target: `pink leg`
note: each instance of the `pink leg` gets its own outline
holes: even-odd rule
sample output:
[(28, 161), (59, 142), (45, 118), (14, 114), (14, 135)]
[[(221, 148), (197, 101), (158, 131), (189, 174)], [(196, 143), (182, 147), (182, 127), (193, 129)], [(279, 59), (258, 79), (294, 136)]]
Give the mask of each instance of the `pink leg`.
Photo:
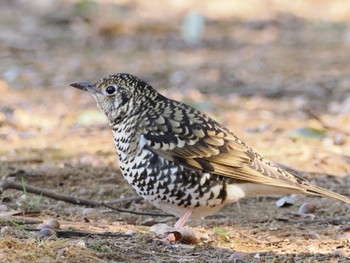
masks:
[[(175, 223), (174, 228), (179, 229), (181, 229), (185, 224), (188, 220), (193, 211), (193, 209), (188, 209), (185, 214)], [(174, 234), (172, 233), (171, 233), (165, 238), (161, 240), (172, 243), (176, 241), (176, 238)]]
[(179, 229), (183, 227), (188, 220), (191, 215), (193, 211), (193, 209), (188, 209), (190, 210), (187, 210), (185, 214), (175, 223), (174, 228), (179, 228)]

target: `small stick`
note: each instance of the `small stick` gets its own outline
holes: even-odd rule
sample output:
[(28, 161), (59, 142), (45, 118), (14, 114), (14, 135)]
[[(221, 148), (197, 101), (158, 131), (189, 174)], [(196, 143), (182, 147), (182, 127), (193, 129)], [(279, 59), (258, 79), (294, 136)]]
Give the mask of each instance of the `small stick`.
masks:
[(35, 218), (31, 218), (14, 215), (15, 216), (7, 217), (1, 217), (0, 220), (1, 224), (10, 225), (14, 224), (13, 223), (13, 222), (19, 225), (37, 224), (43, 223), (43, 220)]
[(128, 197), (115, 200), (113, 200), (105, 201), (104, 204), (110, 205), (118, 203), (126, 202), (139, 201), (143, 200), (143, 198), (138, 196), (133, 196), (135, 197)]
[[(99, 236), (112, 237), (129, 237), (131, 236), (124, 233), (103, 232), (93, 232), (89, 231), (73, 230), (55, 230), (56, 234), (57, 232), (57, 237), (63, 237), (67, 238), (72, 237), (85, 237), (95, 235)], [(27, 231), (36, 232), (40, 231), (40, 229), (32, 228), (22, 228)]]
[[(120, 212), (133, 214), (140, 215), (171, 217), (172, 215), (160, 213), (148, 212), (141, 212), (120, 208), (112, 206), (105, 202), (101, 202), (87, 199), (78, 197), (60, 194), (41, 188), (28, 185), (25, 185), (25, 190), (29, 193), (45, 196), (53, 199), (62, 201), (73, 204), (80, 205), (95, 207), (106, 207), (113, 210)], [(21, 191), (24, 191), (23, 185), (15, 182), (11, 181), (5, 179), (0, 181), (0, 193), (8, 189), (13, 189)]]
[(31, 157), (27, 158), (19, 158), (7, 160), (6, 162), (10, 164), (21, 163), (42, 163), (44, 161), (43, 158), (37, 157)]

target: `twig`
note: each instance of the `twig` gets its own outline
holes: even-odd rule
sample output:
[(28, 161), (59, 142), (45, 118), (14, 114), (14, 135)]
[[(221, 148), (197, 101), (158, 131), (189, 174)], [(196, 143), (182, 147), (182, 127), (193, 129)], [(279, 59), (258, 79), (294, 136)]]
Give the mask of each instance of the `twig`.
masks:
[(113, 210), (120, 212), (128, 213), (132, 214), (141, 215), (155, 216), (168, 217), (173, 217), (173, 215), (161, 213), (155, 212), (141, 212), (125, 209), (119, 208), (109, 205), (104, 202), (97, 202), (99, 205), (110, 209)]
[(9, 217), (2, 217), (0, 218), (0, 222), (1, 224), (10, 225), (14, 222), (19, 225), (37, 224), (43, 223), (43, 220), (41, 219), (24, 217), (16, 215)]
[[(43, 175), (39, 173), (28, 172), (24, 170), (20, 169), (19, 169), (15, 171), (10, 173), (3, 177), (6, 178), (12, 178), (10, 177), (16, 178), (20, 178), (25, 177), (23, 178), (32, 177), (38, 177)], [(1, 161), (0, 163), (1, 165)], [(7, 161), (6, 163), (8, 163)]]
[(109, 205), (125, 202), (139, 201), (143, 200), (143, 198), (138, 196), (134, 196), (136, 197), (131, 197), (123, 198), (115, 200), (112, 200), (106, 201), (103, 203)]
[[(171, 217), (172, 215), (160, 213), (148, 212), (141, 212), (120, 208), (112, 206), (105, 202), (101, 202), (87, 199), (78, 197), (65, 195), (56, 193), (42, 188), (26, 185), (25, 189), (29, 193), (45, 196), (53, 199), (62, 201), (73, 204), (80, 205), (95, 207), (105, 207), (118, 212), (134, 214), (139, 215), (158, 216), (162, 216)], [(0, 193), (8, 189), (13, 189), (23, 191), (23, 187), (22, 184), (7, 180), (0, 180)]]
[(26, 158), (19, 158), (7, 160), (6, 162), (11, 164), (18, 163), (42, 163), (44, 161), (43, 158), (37, 157), (30, 157)]
[[(73, 237), (84, 237), (96, 235), (98, 236), (113, 237), (129, 237), (131, 236), (124, 233), (103, 232), (93, 232), (89, 231), (73, 230), (55, 230), (57, 237), (62, 237), (66, 238)], [(25, 231), (36, 232), (40, 231), (40, 229), (32, 228), (23, 228)]]

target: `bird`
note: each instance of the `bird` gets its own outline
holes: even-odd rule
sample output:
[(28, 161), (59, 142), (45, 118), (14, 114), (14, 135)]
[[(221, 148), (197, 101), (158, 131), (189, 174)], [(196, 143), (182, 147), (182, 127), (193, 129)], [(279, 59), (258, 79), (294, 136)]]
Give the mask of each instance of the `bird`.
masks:
[(75, 88), (89, 92), (95, 98), (98, 108), (106, 115), (112, 130), (115, 146), (119, 161), (119, 165), (122, 175), (141, 197), (160, 209), (179, 218), (174, 227), (182, 228), (189, 219), (203, 218), (215, 213), (225, 206), (248, 196), (278, 194), (291, 194), (298, 193), (322, 196), (335, 199), (350, 204), (349, 198), (311, 183), (307, 180), (280, 167), (276, 164), (264, 158), (228, 129), (221, 124), (195, 108), (178, 101), (165, 97), (144, 81), (133, 75), (126, 73), (117, 73), (103, 78), (95, 83), (87, 82), (77, 82), (69, 85)]

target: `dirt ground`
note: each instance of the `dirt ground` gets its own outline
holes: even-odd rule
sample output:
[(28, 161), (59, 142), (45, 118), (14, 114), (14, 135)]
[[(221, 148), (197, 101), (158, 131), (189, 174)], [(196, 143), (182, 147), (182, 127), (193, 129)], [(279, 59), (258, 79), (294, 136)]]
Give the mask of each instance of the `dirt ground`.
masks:
[[(166, 96), (185, 102), (207, 113), (224, 124), (265, 157), (290, 168), (314, 183), (350, 197), (350, 65), (349, 61), (350, 47), (350, 1), (219, 1), (137, 1), (17, 1), (0, 2), (0, 164), (1, 188), (6, 180), (21, 184), (23, 189), (2, 190), (0, 208), (0, 262), (350, 262), (350, 206), (336, 201), (317, 197), (293, 196), (294, 205), (279, 207), (275, 203), (282, 196), (269, 196), (248, 198), (226, 207), (216, 214), (205, 219), (189, 222), (189, 228), (208, 236), (196, 244), (166, 244), (156, 239), (149, 227), (157, 223), (173, 224), (176, 220), (172, 217), (141, 215), (112, 211), (104, 207), (90, 208), (28, 193), (26, 187), (39, 187), (57, 193), (99, 201), (112, 201), (136, 195), (120, 174), (111, 133), (104, 117), (97, 109), (93, 98), (69, 87), (69, 83), (80, 81), (95, 81), (111, 73), (128, 72), (143, 78)], [(39, 237), (35, 231), (27, 231), (50, 219), (58, 219), (62, 231), (80, 230), (97, 233), (87, 236)], [(205, 28), (197, 43), (185, 41), (182, 36), (191, 25), (184, 25), (185, 17), (195, 17), (195, 23), (201, 23), (194, 11), (203, 16)], [(158, 212), (149, 203), (137, 200), (116, 203), (117, 207), (139, 212)], [(314, 205), (316, 209), (306, 214), (299, 213), (299, 208), (307, 203)], [(105, 232), (124, 235), (110, 237), (97, 234)]]

